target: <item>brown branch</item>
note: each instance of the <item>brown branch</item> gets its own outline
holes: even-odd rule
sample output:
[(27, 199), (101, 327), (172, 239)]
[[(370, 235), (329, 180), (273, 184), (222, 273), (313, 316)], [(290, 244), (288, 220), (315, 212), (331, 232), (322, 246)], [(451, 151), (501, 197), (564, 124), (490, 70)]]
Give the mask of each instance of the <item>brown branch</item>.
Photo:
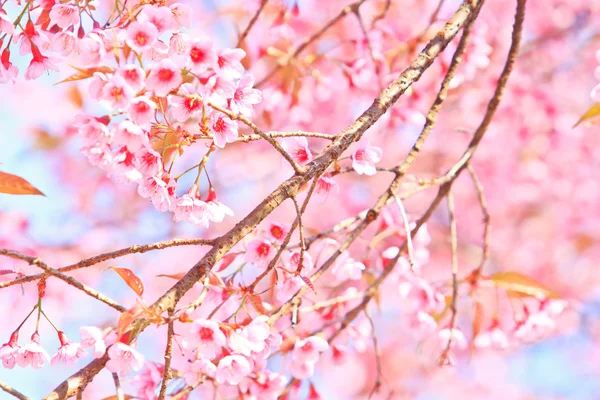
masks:
[(391, 6), (391, 0), (386, 0), (386, 2), (382, 11), (373, 18), (371, 25), (371, 29), (373, 29), (376, 23), (384, 18), (387, 14), (388, 13)]
[(96, 359), (91, 362), (63, 382), (48, 395), (42, 399), (44, 400), (62, 400), (67, 399), (83, 391), (89, 382), (103, 369), (109, 358), (106, 352), (102, 358)]
[[(297, 216), (298, 226), (300, 245), (300, 253), (298, 265), (296, 272), (296, 275), (300, 275), (301, 271), (302, 271), (303, 267), (304, 254), (306, 249), (304, 237), (304, 230), (301, 217), (302, 213), (295, 196), (292, 196), (291, 198), (294, 204), (296, 210)], [(307, 196), (307, 200), (305, 203), (309, 202)]]
[(34, 265), (42, 269), (47, 273), (82, 291), (88, 295), (104, 303), (120, 312), (126, 311), (127, 309), (108, 297), (80, 282), (69, 276), (63, 274), (45, 264), (41, 259), (23, 254), (15, 251), (4, 249), (0, 249), (0, 255), (4, 255), (8, 257), (28, 262), (30, 265)]
[(24, 395), (18, 391), (14, 389), (5, 383), (0, 381), (0, 389), (18, 399), (23, 400), (30, 400), (30, 398)]
[(158, 398), (158, 400), (163, 400), (165, 399), (168, 382), (172, 377), (171, 366), (171, 359), (173, 338), (174, 334), (173, 319), (173, 311), (169, 309), (169, 318), (167, 334), (167, 341), (164, 358), (165, 359), (163, 376), (162, 378), (162, 382)]
[[(215, 240), (213, 247), (170, 289), (150, 307), (150, 311), (159, 315), (176, 304), (198, 281), (209, 274), (212, 267), (242, 239), (250, 233), (276, 208), (286, 199), (296, 194), (301, 187), (311, 179), (323, 173), (354, 142), (360, 139), (363, 133), (373, 125), (424, 72), (464, 25), (481, 2), (477, 0), (465, 0), (448, 22), (443, 30), (433, 38), (406, 70), (382, 92), (370, 107), (353, 123), (338, 135), (331, 145), (306, 166), (306, 172), (302, 175), (295, 175), (284, 182), (227, 233)], [(76, 374), (62, 383), (57, 390), (63, 390), (65, 395), (73, 395), (77, 391), (70, 386), (83, 375), (91, 380), (100, 370), (106, 361), (100, 365), (101, 361), (95, 360), (82, 369)], [(151, 323), (140, 324), (138, 335)], [(59, 398), (52, 394), (44, 400), (53, 400)], [(373, 216), (367, 215), (367, 220), (373, 221)]]
[(117, 400), (125, 400), (124, 393), (120, 383), (119, 377), (117, 373), (112, 373), (112, 377), (115, 385), (116, 393)]
[(258, 19), (261, 13), (266, 5), (268, 1), (269, 0), (262, 0), (260, 5), (256, 12), (251, 19), (248, 25), (240, 35), (238, 41), (237, 47), (239, 47), (247, 36), (254, 25)]
[[(143, 253), (154, 250), (158, 250), (176, 246), (201, 245), (213, 245), (215, 240), (207, 239), (174, 239), (172, 240), (158, 242), (146, 245), (135, 245), (122, 249), (88, 258), (71, 265), (57, 269), (57, 271), (63, 273), (78, 269), (89, 267), (108, 260), (125, 256), (130, 254)], [(44, 274), (27, 276), (10, 281), (0, 283), (0, 289), (7, 287), (40, 279)]]
[(450, 222), (451, 253), (452, 267), (452, 297), (450, 305), (451, 317), (449, 328), (450, 333), (447, 345), (438, 362), (440, 366), (447, 365), (450, 361), (450, 352), (454, 336), (454, 330), (456, 326), (458, 287), (458, 246), (454, 201), (452, 193), (448, 191), (447, 198), (447, 203)]

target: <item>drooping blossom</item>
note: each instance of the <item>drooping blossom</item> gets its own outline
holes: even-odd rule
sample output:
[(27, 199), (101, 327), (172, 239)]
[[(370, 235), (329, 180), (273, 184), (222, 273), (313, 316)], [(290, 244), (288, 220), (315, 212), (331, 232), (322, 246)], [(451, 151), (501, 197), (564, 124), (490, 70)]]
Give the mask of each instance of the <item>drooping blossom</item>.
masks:
[(81, 338), (80, 343), (83, 348), (93, 348), (92, 353), (95, 358), (101, 358), (104, 354), (106, 350), (107, 346), (113, 343), (116, 336), (114, 332), (106, 334), (101, 330), (94, 326), (84, 326), (79, 329), (80, 336)]
[(51, 365), (55, 365), (59, 363), (63, 363), (69, 365), (74, 364), (78, 358), (84, 357), (88, 354), (82, 347), (80, 343), (76, 342), (70, 342), (62, 331), (59, 331), (58, 334), (60, 345), (56, 354), (53, 355), (51, 359)]
[(122, 376), (126, 376), (130, 374), (132, 370), (136, 371), (142, 368), (144, 361), (143, 355), (136, 349), (122, 342), (117, 342), (108, 349), (109, 360), (106, 364), (106, 368), (110, 371), (118, 374)]
[(17, 360), (17, 364), (21, 367), (25, 367), (30, 366), (35, 369), (38, 369), (44, 366), (45, 363), (50, 360), (48, 353), (39, 345), (40, 337), (37, 331), (32, 334), (31, 338), (31, 342), (25, 345), (20, 348)]
[(28, 67), (25, 72), (25, 80), (31, 80), (36, 79), (41, 76), (44, 72), (48, 70), (59, 71), (58, 67), (54, 64), (52, 60), (47, 57), (42, 55), (39, 49), (36, 45), (31, 46), (31, 50), (33, 57)]
[(305, 165), (312, 160), (312, 153), (309, 149), (307, 139), (304, 137), (291, 137), (283, 139), (281, 144), (283, 148), (292, 158), (296, 162), (301, 165)]
[(238, 355), (232, 355), (222, 358), (219, 362), (215, 376), (215, 380), (220, 384), (226, 383), (230, 385), (236, 385), (240, 383), (244, 377), (251, 373), (251, 369), (250, 364), (244, 356)]
[(18, 343), (18, 331), (16, 331), (11, 334), (9, 341), (0, 347), (0, 359), (4, 367), (4, 368), (11, 369), (15, 366), (19, 357), (20, 349), (21, 349)]

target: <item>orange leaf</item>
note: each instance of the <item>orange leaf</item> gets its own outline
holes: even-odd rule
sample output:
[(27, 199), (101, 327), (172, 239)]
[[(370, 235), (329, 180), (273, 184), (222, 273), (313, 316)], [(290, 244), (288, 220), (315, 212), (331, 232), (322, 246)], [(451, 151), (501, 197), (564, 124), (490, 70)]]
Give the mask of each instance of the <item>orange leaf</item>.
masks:
[(155, 276), (158, 277), (164, 277), (171, 278), (176, 280), (180, 280), (186, 274), (184, 273), (179, 273), (175, 274), (160, 274)]
[(83, 98), (80, 91), (79, 90), (76, 86), (71, 86), (67, 92), (66, 95), (68, 100), (74, 105), (78, 108), (81, 109), (83, 106)]
[(143, 294), (144, 288), (143, 284), (139, 277), (136, 276), (130, 269), (114, 267), (108, 267), (115, 271), (127, 284), (134, 292), (140, 296)]
[(12, 194), (19, 195), (40, 195), (45, 196), (44, 194), (24, 179), (15, 175), (10, 174), (6, 173), (0, 171), (0, 193)]
[(86, 79), (92, 77), (95, 72), (101, 72), (105, 73), (112, 72), (111, 68), (104, 66), (105, 67), (82, 68), (78, 68), (71, 66), (78, 71), (72, 75), (54, 84), (56, 85), (62, 83), (81, 80)]
[(226, 287), (226, 286), (221, 277), (214, 272), (215, 271), (210, 271), (209, 280), (209, 284), (214, 286), (221, 287)]
[(509, 295), (540, 297), (554, 298), (558, 298), (559, 296), (541, 284), (529, 277), (517, 272), (507, 271), (503, 272), (497, 272), (489, 278), (498, 286), (506, 289)]
[(583, 122), (587, 121), (600, 115), (600, 103), (595, 103), (589, 108), (575, 124), (573, 127), (574, 128), (581, 124)]
[(301, 278), (310, 289), (316, 294), (317, 294), (313, 284), (311, 280), (307, 277), (304, 276), (300, 276)]
[(261, 299), (260, 296), (253, 294), (249, 295), (247, 295), (247, 298), (255, 309), (258, 312), (262, 315), (266, 314), (266, 311), (264, 307)]
[[(111, 395), (113, 396), (106, 397), (101, 400), (117, 400), (120, 398), (116, 395)], [(135, 398), (135, 397), (130, 395), (125, 394), (123, 397), (124, 400), (136, 399)]]
[(239, 254), (242, 254), (239, 252), (233, 252), (235, 253), (230, 253), (226, 255), (222, 258), (220, 263), (216, 270), (218, 272), (222, 271), (228, 267), (236, 258)]

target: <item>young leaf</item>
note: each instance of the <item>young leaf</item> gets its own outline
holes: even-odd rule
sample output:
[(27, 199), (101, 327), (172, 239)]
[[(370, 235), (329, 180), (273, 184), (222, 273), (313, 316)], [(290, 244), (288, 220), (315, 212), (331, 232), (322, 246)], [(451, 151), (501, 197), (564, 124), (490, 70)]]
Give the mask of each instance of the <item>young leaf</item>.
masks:
[(266, 311), (264, 307), (261, 299), (260, 296), (254, 294), (251, 294), (247, 295), (247, 298), (255, 309), (258, 312), (262, 315), (266, 314)]
[(318, 294), (317, 293), (312, 282), (309, 278), (304, 276), (300, 276), (301, 278), (310, 289), (316, 294)]
[(554, 293), (549, 289), (529, 277), (517, 272), (508, 271), (494, 273), (490, 278), (496, 285), (505, 289), (506, 289), (509, 295), (515, 295), (552, 298), (558, 298), (559, 296)]
[(57, 85), (62, 83), (81, 80), (86, 79), (92, 77), (95, 72), (104, 72), (102, 73), (112, 72), (111, 68), (105, 66), (101, 67), (83, 68), (79, 68), (72, 66), (77, 72), (70, 76), (54, 84)]
[(40, 195), (45, 196), (44, 194), (24, 179), (15, 175), (10, 174), (6, 173), (0, 171), (0, 193), (12, 194), (19, 195)]
[(171, 278), (176, 280), (180, 280), (186, 274), (184, 273), (179, 273), (175, 274), (160, 274), (155, 276), (158, 277), (164, 277)]
[(110, 267), (110, 269), (114, 270), (127, 284), (139, 297), (143, 294), (144, 288), (143, 284), (139, 277), (136, 276), (130, 269), (114, 267)]
[(589, 108), (575, 124), (573, 127), (574, 128), (581, 124), (581, 123), (589, 120), (600, 115), (600, 103), (595, 103)]

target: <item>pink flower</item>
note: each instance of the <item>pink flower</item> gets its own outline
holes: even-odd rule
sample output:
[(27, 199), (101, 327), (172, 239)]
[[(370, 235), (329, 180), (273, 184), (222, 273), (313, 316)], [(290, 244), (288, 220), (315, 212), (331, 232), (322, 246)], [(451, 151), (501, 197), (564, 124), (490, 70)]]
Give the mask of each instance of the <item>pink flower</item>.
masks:
[(187, 28), (191, 28), (192, 11), (190, 7), (186, 5), (179, 3), (175, 3), (170, 5), (171, 11), (176, 22), (180, 27)]
[(216, 68), (218, 60), (217, 54), (214, 48), (213, 41), (207, 37), (202, 37), (193, 40), (190, 44), (189, 49), (189, 57), (192, 72), (198, 74), (202, 74), (210, 68)]
[(230, 143), (235, 141), (238, 137), (238, 133), (237, 122), (232, 120), (228, 117), (220, 113), (215, 113), (211, 115), (210, 124), (209, 126), (212, 134), (214, 142), (217, 147), (224, 148), (226, 143)]
[(144, 147), (148, 147), (150, 144), (147, 134), (138, 126), (129, 120), (125, 120), (118, 125), (114, 131), (113, 138), (113, 144), (120, 146), (126, 146), (129, 152), (134, 153)]
[(448, 328), (441, 329), (438, 333), (438, 339), (442, 347), (445, 348), (450, 340), (450, 337), (452, 337), (451, 348), (457, 348), (463, 350), (467, 348), (468, 344), (467, 340), (464, 334), (460, 329), (456, 328), (452, 328), (448, 327)]
[(315, 363), (292, 360), (290, 364), (289, 370), (293, 377), (300, 380), (312, 377), (314, 374)]
[(129, 375), (132, 370), (139, 370), (144, 364), (144, 356), (134, 348), (126, 344), (119, 342), (117, 342), (108, 349), (109, 359), (105, 367), (110, 371), (123, 376)]
[(28, 54), (32, 52), (32, 47), (36, 46), (44, 51), (49, 50), (50, 42), (45, 32), (36, 30), (33, 22), (30, 20), (26, 23), (25, 30), (18, 35), (19, 45), (19, 51), (20, 55)]
[[(297, 271), (300, 260), (300, 251), (291, 251), (283, 254), (282, 260), (285, 268), (291, 271)], [(314, 266), (312, 257), (309, 252), (305, 252), (303, 257), (302, 268), (303, 271), (310, 271)]]
[(269, 263), (275, 254), (275, 248), (267, 241), (263, 239), (254, 239), (248, 243), (245, 256), (247, 262), (251, 263), (261, 269), (266, 268)]
[(287, 301), (304, 285), (305, 285), (301, 277), (296, 275), (293, 273), (289, 273), (285, 271), (282, 271), (282, 275), (279, 275), (275, 288), (276, 289), (275, 296), (277, 300), (283, 303)]
[(252, 112), (252, 106), (261, 102), (262, 100), (262, 95), (260, 91), (252, 88), (254, 82), (254, 78), (250, 73), (242, 77), (239, 81), (233, 97), (230, 102), (231, 110), (236, 113), (239, 113), (250, 116)]
[(278, 243), (282, 244), (289, 230), (285, 225), (278, 222), (273, 222), (268, 225), (267, 232), (268, 236)]
[(66, 337), (62, 331), (58, 331), (58, 335), (60, 343), (60, 346), (57, 353), (52, 357), (51, 361), (51, 365), (55, 365), (60, 362), (61, 363), (72, 365), (79, 358), (87, 356), (87, 352), (81, 347), (80, 343), (68, 341)]
[(360, 280), (362, 276), (362, 271), (366, 268), (364, 264), (355, 260), (349, 256), (348, 252), (344, 252), (336, 261), (332, 269), (332, 272), (336, 277), (339, 281), (352, 280)]
[(174, 195), (174, 188), (172, 184), (168, 184), (162, 179), (153, 176), (147, 179), (140, 184), (138, 188), (138, 194), (144, 198), (150, 198), (155, 208), (159, 211), (163, 212), (169, 210), (171, 205), (172, 199)]
[(134, 95), (134, 91), (127, 83), (124, 78), (118, 75), (113, 75), (102, 88), (100, 99), (107, 108), (112, 109), (120, 108), (123, 109), (127, 108), (131, 99)]
[(413, 313), (418, 311), (433, 312), (441, 312), (445, 305), (444, 297), (439, 290), (432, 287), (425, 279), (414, 277), (400, 283), (398, 287), (398, 290), (402, 299), (400, 303), (400, 308), (405, 312)]
[(169, 95), (169, 103), (172, 107), (172, 116), (178, 121), (183, 122), (196, 115), (202, 112), (203, 106), (203, 101), (193, 85), (189, 83), (185, 83), (180, 87), (178, 95)]
[(229, 338), (228, 343), (229, 348), (235, 353), (241, 354), (246, 356), (250, 356), (254, 353), (259, 353), (263, 351), (267, 345), (266, 340), (270, 334), (270, 326), (266, 323), (267, 317), (265, 316), (259, 316), (248, 325), (241, 329), (236, 330)]
[(31, 49), (33, 58), (25, 72), (25, 80), (31, 80), (36, 79), (39, 77), (47, 70), (59, 71), (59, 68), (53, 64), (51, 60), (47, 57), (43, 56), (36, 45), (33, 45)]
[(142, 370), (134, 379), (132, 383), (137, 387), (137, 396), (142, 399), (155, 399), (156, 397), (154, 393), (159, 384), (161, 383), (164, 371), (164, 366), (151, 362), (146, 362)]
[(246, 52), (241, 49), (238, 48), (234, 49), (224, 49), (218, 52), (218, 56), (217, 63), (217, 71), (222, 75), (226, 77), (235, 79), (239, 77), (243, 74), (244, 70), (241, 60), (246, 56)]
[(200, 380), (203, 375), (211, 378), (215, 377), (217, 371), (217, 367), (209, 360), (205, 358), (200, 358), (188, 365), (189, 369), (185, 372), (183, 376), (185, 381), (188, 385), (194, 385)]
[(437, 329), (438, 325), (434, 318), (429, 314), (422, 311), (418, 311), (418, 312), (410, 316), (409, 327), (412, 331), (415, 336), (419, 338), (425, 337), (433, 333)]
[(25, 367), (30, 366), (35, 369), (41, 368), (50, 358), (47, 352), (40, 346), (39, 342), (40, 338), (37, 331), (32, 334), (31, 338), (31, 342), (27, 344), (20, 348), (18, 356), (17, 362), (20, 367)]
[(140, 150), (136, 152), (133, 160), (133, 164), (138, 171), (145, 177), (149, 177), (158, 175), (163, 172), (163, 165), (161, 156), (156, 151), (151, 148), (147, 146), (142, 146)]
[(83, 348), (93, 348), (93, 356), (96, 358), (101, 358), (104, 354), (106, 350), (107, 345), (114, 340), (114, 332), (106, 336), (103, 331), (96, 327), (92, 326), (84, 326), (79, 329), (81, 339), (80, 343)]
[(94, 32), (89, 32), (85, 37), (78, 41), (77, 46), (79, 51), (81, 64), (84, 66), (96, 65), (100, 63), (106, 54), (104, 43), (102, 39), (98, 34)]
[(246, 358), (240, 355), (233, 355), (231, 356), (227, 356), (221, 359), (218, 365), (215, 377), (216, 381), (220, 384), (226, 383), (230, 385), (236, 385), (240, 383), (244, 377), (250, 374), (251, 370), (250, 364)]
[(52, 8), (49, 14), (51, 24), (55, 24), (64, 29), (68, 28), (79, 23), (80, 15), (78, 7), (73, 5), (56, 3)]
[(382, 157), (382, 152), (381, 148), (374, 146), (370, 146), (368, 142), (360, 142), (351, 157), (352, 159), (352, 167), (358, 174), (373, 175), (377, 174), (375, 164), (381, 161)]
[(315, 363), (319, 360), (320, 353), (325, 352), (329, 347), (328, 342), (324, 339), (318, 336), (312, 336), (305, 339), (299, 341), (295, 343), (294, 348), (292, 354), (292, 360), (297, 362), (306, 363)]
[(289, 153), (293, 160), (301, 165), (305, 165), (312, 160), (312, 153), (309, 149), (307, 139), (304, 137), (290, 137), (282, 140), (282, 146), (287, 153)]
[(8, 369), (12, 369), (16, 364), (18, 360), (19, 354), (21, 349), (18, 343), (18, 330), (12, 333), (8, 343), (3, 344), (0, 348), (0, 359), (4, 367)]
[(163, 59), (158, 64), (154, 64), (150, 69), (150, 73), (146, 80), (147, 89), (153, 90), (156, 94), (158, 96), (164, 97), (181, 84), (182, 80), (181, 72), (174, 62), (168, 59)]
[(482, 348), (491, 348), (497, 350), (502, 350), (508, 348), (508, 338), (505, 332), (501, 329), (497, 320), (492, 323), (489, 329), (479, 333), (475, 338), (473, 343), (475, 347)]
[(174, 213), (174, 222), (186, 221), (186, 220), (197, 225), (201, 225), (205, 227), (209, 227), (208, 212), (208, 205), (198, 197), (195, 183), (190, 189), (188, 193), (176, 200), (171, 209)]
[(351, 63), (344, 65), (344, 73), (345, 73), (351, 88), (368, 89), (373, 87), (373, 84), (377, 82), (377, 78), (373, 71), (368, 67), (366, 59), (360, 58)]
[(134, 51), (139, 54), (152, 47), (156, 43), (159, 33), (155, 25), (149, 22), (141, 22), (135, 21), (128, 25), (126, 42), (129, 47)]
[(207, 210), (207, 215), (210, 221), (218, 223), (222, 222), (226, 216), (234, 216), (233, 211), (228, 207), (222, 203), (215, 199), (216, 200), (208, 201), (208, 199), (206, 204)]
[(250, 388), (250, 392), (256, 399), (267, 400), (277, 400), (285, 388), (287, 380), (284, 376), (274, 372), (265, 372), (258, 372), (255, 379), (251, 380), (249, 388)]
[(173, 14), (170, 8), (166, 7), (159, 7), (151, 5), (146, 5), (143, 9), (138, 19), (139, 21), (148, 22), (152, 24), (156, 27), (158, 34), (161, 34), (175, 28), (176, 24)]
[(128, 114), (132, 121), (138, 125), (144, 128), (148, 128), (153, 120), (155, 115), (155, 111), (157, 107), (155, 103), (151, 101), (149, 97), (145, 96), (140, 96), (132, 99), (129, 103)]
[(146, 76), (144, 70), (138, 66), (133, 64), (129, 64), (119, 68), (116, 73), (123, 78), (128, 85), (136, 91), (141, 90), (144, 84), (144, 81)]
[(225, 346), (227, 342), (226, 337), (220, 329), (218, 323), (214, 321), (203, 319), (196, 319), (192, 324), (190, 329), (191, 337), (191, 342), (198, 348), (198, 352), (209, 358), (214, 358), (221, 349), (221, 348)]
[(0, 58), (0, 83), (5, 83), (10, 82), (14, 83), (18, 74), (18, 70), (10, 61), (10, 52), (8, 48), (5, 48)]
[(314, 194), (318, 197), (322, 199), (326, 199), (330, 192), (339, 193), (339, 187), (335, 180), (331, 177), (325, 176), (319, 177), (319, 179), (315, 188)]
[(61, 56), (65, 57), (71, 54), (75, 49), (77, 41), (77, 38), (73, 32), (65, 31), (56, 34), (52, 39), (52, 46), (53, 50), (58, 51)]
[(13, 21), (10, 20), (7, 15), (4, 11), (0, 9), (0, 32), (5, 34), (12, 35), (14, 32), (14, 28)]

